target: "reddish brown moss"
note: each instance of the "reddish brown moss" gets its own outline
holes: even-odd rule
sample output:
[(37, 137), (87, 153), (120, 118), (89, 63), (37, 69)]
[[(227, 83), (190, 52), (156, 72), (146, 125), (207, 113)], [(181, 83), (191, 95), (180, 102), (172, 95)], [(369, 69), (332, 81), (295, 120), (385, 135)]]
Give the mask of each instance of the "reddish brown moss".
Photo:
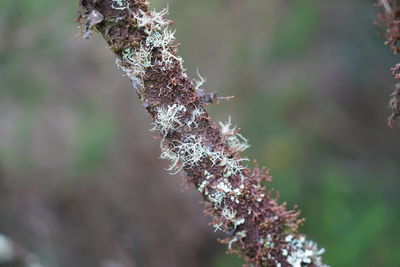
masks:
[[(237, 172), (229, 173), (222, 161), (241, 162), (240, 152), (235, 151), (226, 144), (224, 136), (205, 110), (207, 104), (218, 100), (215, 94), (205, 94), (201, 88), (196, 88), (196, 82), (187, 77), (178, 59), (174, 58), (171, 65), (157, 63), (162, 61), (162, 51), (160, 47), (152, 47), (151, 54), (152, 66), (146, 68), (144, 74), (140, 77), (130, 77), (134, 81), (144, 86), (135, 86), (140, 99), (155, 122), (161, 109), (176, 105), (184, 108), (179, 114), (180, 123), (178, 131), (169, 131), (162, 135), (163, 150), (179, 154), (183, 151), (176, 151), (180, 144), (189, 144), (193, 142), (193, 137), (197, 138), (196, 145), (204, 149), (201, 156), (195, 164), (187, 165), (182, 163), (182, 171), (187, 178), (188, 183), (194, 186), (203, 196), (207, 214), (213, 218), (213, 224), (230, 236), (220, 242), (229, 244), (231, 251), (243, 255), (247, 262), (257, 266), (296, 266), (288, 255), (296, 250), (287, 240), (288, 236), (299, 237), (298, 227), (304, 220), (298, 218), (299, 212), (295, 210), (288, 210), (285, 203), (280, 205), (277, 200), (278, 196), (270, 192), (266, 192), (263, 183), (272, 180), (267, 170), (263, 168), (244, 168)], [(115, 53), (122, 68), (129, 69), (130, 65), (124, 58), (124, 50), (129, 49), (137, 52), (146, 42), (149, 35), (145, 28), (139, 28), (135, 15), (141, 10), (150, 16), (147, 0), (127, 0), (127, 9), (117, 10), (112, 8), (113, 0), (81, 0), (82, 12), (80, 18), (82, 22), (89, 20), (93, 11), (98, 12), (105, 18), (97, 24), (86, 23), (85, 31), (94, 30), (100, 32), (110, 47)], [(315, 257), (308, 262), (304, 262), (303, 266), (323, 266), (315, 250)], [(203, 113), (195, 118), (196, 127), (191, 127), (186, 123), (193, 120), (193, 112), (197, 109)], [(178, 56), (178, 45), (171, 43), (167, 48), (174, 56)], [(229, 187), (224, 193), (220, 191), (225, 187)]]
[[(385, 44), (390, 46), (392, 52), (396, 55), (400, 53), (399, 41), (400, 41), (400, 0), (379, 0), (378, 5), (382, 8), (382, 12), (378, 16), (378, 25), (386, 29), (384, 36), (385, 36), (386, 40)], [(397, 84), (389, 102), (389, 106), (392, 110), (392, 113), (388, 120), (388, 126), (393, 127), (396, 123), (400, 123), (400, 95), (399, 84)], [(395, 79), (400, 80), (399, 68), (400, 70), (400, 64), (397, 64), (392, 70), (392, 74), (394, 75)]]

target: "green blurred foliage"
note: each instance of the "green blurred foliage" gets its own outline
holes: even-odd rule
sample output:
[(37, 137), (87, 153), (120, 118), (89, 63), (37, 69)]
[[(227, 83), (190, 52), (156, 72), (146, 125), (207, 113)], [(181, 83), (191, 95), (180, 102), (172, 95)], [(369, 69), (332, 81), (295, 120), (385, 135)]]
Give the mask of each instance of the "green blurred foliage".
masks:
[(112, 145), (113, 140), (115, 140), (115, 125), (109, 115), (98, 110), (94, 110), (80, 116), (81, 120), (78, 125), (79, 130), (74, 138), (77, 142), (74, 147), (71, 160), (72, 162), (71, 170), (76, 172), (77, 177), (84, 175), (91, 171), (101, 171), (104, 164), (108, 158), (109, 153), (109, 149)]
[(292, 57), (297, 55), (295, 54), (304, 54), (309, 50), (311, 41), (315, 35), (318, 25), (318, 12), (316, 2), (315, 0), (308, 0), (306, 1), (291, 1), (291, 7), (285, 15), (285, 13), (280, 17), (279, 22), (280, 27), (276, 29), (276, 33), (274, 35), (274, 40), (273, 47), (270, 51), (271, 58), (282, 57)]

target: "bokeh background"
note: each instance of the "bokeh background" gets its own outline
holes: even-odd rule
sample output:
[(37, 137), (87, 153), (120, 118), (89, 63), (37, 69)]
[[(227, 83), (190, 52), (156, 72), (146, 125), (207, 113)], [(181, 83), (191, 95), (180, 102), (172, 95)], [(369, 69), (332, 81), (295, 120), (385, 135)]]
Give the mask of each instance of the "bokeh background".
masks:
[[(399, 60), (383, 45), (382, 30), (373, 25), (377, 11), (373, 0), (246, 0), (168, 0), (169, 8), (188, 73), (195, 78), (197, 67), (207, 79), (206, 89), (224, 96), (235, 95), (235, 100), (208, 107), (216, 121), (232, 118), (252, 144), (246, 155), (270, 168), (274, 180), (268, 187), (277, 189), (290, 206), (299, 205), (306, 220), (302, 231), (326, 248), (325, 262), (333, 266), (400, 266), (400, 195), (400, 129), (388, 129), (385, 122), (389, 113), (387, 104), (394, 82), (388, 69)], [(182, 266), (240, 267), (242, 262), (235, 255), (225, 255), (225, 247), (215, 242), (219, 235), (208, 226), (209, 220), (203, 214), (199, 196), (191, 189), (187, 190), (180, 176), (169, 176), (164, 169), (169, 163), (159, 159), (159, 141), (153, 138), (149, 117), (139, 103), (129, 82), (115, 66), (113, 56), (99, 36), (86, 41), (76, 38), (78, 1), (30, 0), (0, 0), (0, 232), (39, 257), (44, 266), (77, 267), (149, 267)], [(167, 5), (167, 1), (153, 0), (154, 6), (159, 9)]]

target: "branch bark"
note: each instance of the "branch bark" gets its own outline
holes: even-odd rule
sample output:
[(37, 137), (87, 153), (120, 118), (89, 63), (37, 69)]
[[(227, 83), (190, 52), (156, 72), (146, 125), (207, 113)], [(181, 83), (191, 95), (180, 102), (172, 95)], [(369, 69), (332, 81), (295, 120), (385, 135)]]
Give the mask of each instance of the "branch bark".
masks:
[(197, 81), (188, 78), (182, 65), (183, 61), (178, 52), (179, 45), (175, 43), (174, 32), (168, 28), (172, 22), (166, 18), (167, 10), (158, 11), (150, 10), (147, 0), (80, 0), (81, 14), (79, 18), (83, 29), (83, 38), (89, 38), (94, 30), (101, 33), (110, 48), (116, 55), (116, 63), (131, 80), (140, 100), (150, 115), (154, 123), (153, 131), (158, 132), (161, 140), (161, 158), (168, 159), (172, 162), (169, 169), (172, 173), (180, 172), (185, 175), (187, 182), (200, 192), (203, 198), (206, 211), (211, 217), (213, 226), (227, 234), (227, 238), (221, 241), (228, 245), (228, 252), (235, 252), (243, 256), (246, 262), (252, 266), (327, 266), (322, 263), (321, 256), (323, 249), (318, 249), (317, 245), (298, 232), (298, 227), (304, 221), (298, 218), (299, 211), (287, 209), (285, 203), (279, 204), (276, 195), (264, 189), (263, 183), (271, 180), (266, 168), (246, 168), (245, 163), (248, 159), (242, 157), (239, 153), (248, 147), (247, 140), (241, 136), (229, 121), (218, 126), (210, 118), (205, 108), (209, 103), (218, 102), (219, 98), (214, 94), (206, 94), (202, 88), (204, 80), (200, 77)]

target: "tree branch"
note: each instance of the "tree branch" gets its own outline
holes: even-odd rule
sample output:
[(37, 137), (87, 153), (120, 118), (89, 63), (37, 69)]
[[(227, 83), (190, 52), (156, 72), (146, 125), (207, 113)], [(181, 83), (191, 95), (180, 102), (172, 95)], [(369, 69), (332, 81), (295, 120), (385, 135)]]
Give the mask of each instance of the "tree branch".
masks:
[(237, 253), (244, 256), (246, 262), (254, 266), (324, 266), (320, 256), (323, 252), (314, 242), (307, 240), (305, 236), (298, 233), (298, 228), (303, 220), (298, 218), (299, 212), (294, 210), (288, 210), (285, 203), (280, 205), (275, 195), (270, 192), (266, 192), (263, 183), (271, 179), (266, 168), (247, 168), (244, 163), (249, 160), (239, 154), (248, 147), (247, 140), (241, 136), (229, 121), (218, 126), (210, 118), (205, 108), (207, 104), (218, 100), (215, 94), (206, 94), (202, 87), (204, 80), (200, 77), (199, 81), (189, 79), (182, 66), (183, 60), (178, 54), (178, 46), (175, 42), (174, 32), (168, 28), (172, 22), (165, 18), (167, 10), (157, 12), (149, 9), (149, 3), (145, 0), (81, 0), (82, 13), (79, 19), (82, 25), (85, 39), (90, 37), (93, 30), (101, 33), (112, 51), (116, 54), (118, 67), (130, 78), (139, 98), (154, 122), (152, 130), (159, 133), (161, 140), (161, 158), (171, 160), (170, 173), (183, 173), (190, 184), (200, 192), (204, 200), (206, 211), (212, 218), (212, 225), (218, 230), (225, 232), (228, 237), (221, 242), (228, 244), (228, 251)]

